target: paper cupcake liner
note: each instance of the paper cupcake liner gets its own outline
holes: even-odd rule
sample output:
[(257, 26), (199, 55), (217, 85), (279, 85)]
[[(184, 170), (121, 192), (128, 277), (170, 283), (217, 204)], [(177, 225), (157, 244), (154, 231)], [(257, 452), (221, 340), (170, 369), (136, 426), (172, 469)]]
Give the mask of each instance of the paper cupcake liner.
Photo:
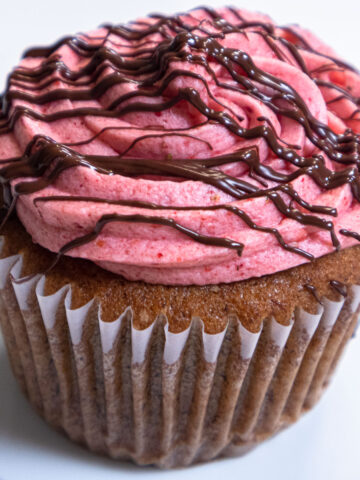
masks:
[(324, 298), (315, 315), (298, 308), (294, 312), (288, 326), (281, 325), (273, 319), (264, 320), (262, 329), (255, 334), (247, 330), (234, 315), (230, 317), (224, 332), (212, 335), (205, 333), (201, 319), (193, 318), (188, 329), (176, 334), (170, 332), (165, 316), (159, 315), (150, 327), (142, 331), (134, 329), (131, 305), (115, 322), (107, 323), (101, 319), (101, 307), (95, 300), (77, 309), (71, 309), (71, 288), (67, 285), (52, 295), (44, 296), (45, 277), (41, 275), (25, 280), (21, 279), (22, 257), (17, 255), (0, 260), (0, 293), (1, 325), (13, 371), (22, 389), (34, 407), (52, 426), (63, 431), (73, 440), (83, 444), (93, 451), (103, 453), (118, 459), (129, 459), (141, 464), (154, 464), (161, 467), (184, 466), (222, 456), (240, 455), (298, 419), (300, 415), (314, 405), (329, 382), (343, 350), (357, 323), (360, 304), (360, 286), (350, 286), (348, 297), (336, 302)]

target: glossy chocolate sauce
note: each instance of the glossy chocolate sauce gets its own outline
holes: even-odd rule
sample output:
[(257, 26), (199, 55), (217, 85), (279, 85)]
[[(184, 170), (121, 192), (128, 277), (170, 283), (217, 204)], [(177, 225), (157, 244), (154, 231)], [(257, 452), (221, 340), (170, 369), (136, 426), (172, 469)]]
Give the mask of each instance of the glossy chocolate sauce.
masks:
[(342, 296), (345, 298), (347, 297), (347, 289), (346, 285), (340, 282), (335, 280), (331, 280), (330, 283), (331, 287)]
[(315, 299), (320, 305), (323, 305), (317, 290), (315, 286), (310, 284), (305, 284), (304, 287)]

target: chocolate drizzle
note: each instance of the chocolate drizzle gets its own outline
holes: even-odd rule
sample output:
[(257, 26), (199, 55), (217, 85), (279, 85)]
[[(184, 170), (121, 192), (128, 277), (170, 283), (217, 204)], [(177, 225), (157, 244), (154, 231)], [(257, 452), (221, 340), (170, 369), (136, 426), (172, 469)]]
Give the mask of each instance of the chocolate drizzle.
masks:
[(205, 245), (224, 247), (236, 250), (239, 256), (241, 256), (244, 245), (226, 238), (218, 238), (206, 236), (196, 232), (179, 224), (172, 219), (169, 219), (161, 217), (140, 215), (124, 215), (108, 214), (101, 217), (101, 219), (97, 222), (93, 231), (68, 243), (61, 248), (53, 265), (50, 266), (51, 269), (58, 261), (60, 257), (69, 251), (75, 248), (80, 247), (96, 239), (104, 228), (108, 223), (117, 222), (144, 223), (148, 223), (154, 225), (161, 225), (170, 227), (177, 230), (196, 241)]
[(335, 280), (331, 280), (330, 283), (331, 287), (338, 293), (345, 298), (347, 297), (347, 289), (346, 285), (340, 282)]
[(304, 288), (309, 291), (310, 294), (312, 294), (316, 301), (321, 305), (323, 305), (322, 301), (321, 300), (317, 290), (315, 286), (310, 284), (306, 284), (305, 283)]
[[(265, 22), (249, 22), (234, 8), (227, 8), (236, 21), (230, 22), (216, 11), (204, 7), (204, 19), (198, 22), (191, 13), (173, 16), (153, 15), (153, 23), (139, 22), (117, 26), (107, 25), (105, 38), (86, 36), (65, 37), (51, 47), (29, 49), (24, 57), (45, 58), (37, 68), (17, 67), (9, 77), (6, 90), (1, 99), (0, 137), (11, 132), (20, 118), (27, 117), (44, 122), (52, 122), (63, 119), (88, 116), (112, 118), (121, 118), (130, 113), (145, 112), (155, 113), (170, 109), (185, 101), (205, 118), (204, 122), (187, 129), (165, 129), (160, 132), (149, 126), (146, 135), (138, 136), (125, 151), (116, 156), (85, 155), (76, 151), (76, 146), (89, 144), (111, 129), (124, 130), (137, 127), (106, 127), (88, 140), (70, 144), (59, 143), (43, 135), (33, 137), (22, 156), (1, 161), (0, 178), (2, 186), (2, 224), (8, 218), (19, 196), (38, 192), (54, 182), (64, 170), (79, 166), (93, 169), (102, 174), (138, 177), (151, 175), (203, 182), (239, 200), (261, 197), (267, 198), (283, 216), (305, 225), (329, 232), (334, 249), (339, 249), (340, 245), (332, 221), (322, 216), (337, 216), (336, 209), (326, 206), (310, 205), (291, 187), (291, 182), (303, 175), (311, 177), (320, 188), (328, 190), (348, 184), (356, 201), (360, 201), (360, 185), (358, 167), (360, 156), (360, 136), (350, 128), (340, 135), (313, 116), (303, 99), (289, 84), (259, 68), (249, 54), (243, 51), (222, 46), (221, 40), (233, 32), (247, 36), (250, 32), (261, 36), (281, 62), (293, 61), (322, 88), (333, 89), (341, 93), (333, 102), (345, 99), (354, 104), (354, 116), (360, 102), (348, 90), (316, 77), (325, 71), (356, 70), (342, 61), (313, 50), (306, 40), (289, 27), (277, 27)], [(202, 159), (142, 159), (131, 156), (132, 148), (150, 138), (180, 136), (204, 143), (211, 153), (212, 145), (193, 134), (197, 129), (209, 123), (220, 125), (240, 140), (254, 141), (254, 146), (239, 149), (233, 153)], [(242, 119), (215, 97), (209, 85), (210, 77), (220, 89), (243, 94), (263, 103), (275, 114), (289, 118), (300, 126), (319, 153), (306, 157), (300, 154), (298, 146), (288, 144), (279, 138), (270, 120), (260, 117), (261, 124), (250, 128), (242, 126)], [(251, 229), (273, 235), (283, 248), (311, 260), (312, 254), (287, 243), (277, 229), (258, 225), (243, 210), (232, 204), (184, 207), (168, 206), (136, 201), (111, 201), (97, 197), (55, 196), (35, 198), (35, 202), (65, 201), (115, 204), (149, 210), (226, 210), (242, 219)], [(204, 236), (166, 217), (150, 215), (109, 215), (100, 218), (92, 231), (64, 246), (59, 255), (95, 239), (107, 224), (113, 222), (151, 223), (170, 227), (203, 244), (234, 249), (240, 256), (244, 245), (227, 238)], [(86, 106), (40, 114), (34, 107), (14, 105), (14, 100), (36, 106), (67, 99), (77, 103), (100, 99), (113, 86), (131, 83), (137, 87), (117, 97), (107, 108)], [(256, 142), (259, 138), (265, 141), (272, 154), (291, 166), (290, 173), (282, 173), (261, 162)], [(159, 100), (177, 78), (191, 78), (203, 86), (211, 102), (206, 102), (199, 91), (192, 87), (178, 88), (176, 93), (162, 101)], [(76, 54), (89, 60), (80, 70), (72, 71), (56, 52), (65, 45), (72, 49)], [(246, 181), (227, 174), (221, 170), (222, 166), (241, 162), (247, 165), (249, 176), (256, 182)], [(302, 55), (305, 50), (324, 58), (324, 65), (309, 73)], [(227, 83), (219, 81), (214, 70), (214, 64), (220, 65), (232, 80)], [(136, 43), (137, 49), (131, 54), (116, 52), (117, 47), (127, 47), (126, 42)], [(57, 88), (42, 92), (59, 79), (70, 88)], [(187, 70), (187, 64), (203, 67), (204, 75)], [(360, 234), (342, 229), (340, 233), (360, 240)], [(338, 166), (332, 170), (325, 165), (324, 154)], [(185, 67), (169, 70), (172, 62), (181, 62)], [(12, 189), (11, 182), (20, 178), (32, 179), (18, 182)], [(162, 40), (153, 41), (153, 34), (159, 34)], [(99, 44), (91, 43), (99, 38)], [(303, 209), (294, 208), (294, 203)]]

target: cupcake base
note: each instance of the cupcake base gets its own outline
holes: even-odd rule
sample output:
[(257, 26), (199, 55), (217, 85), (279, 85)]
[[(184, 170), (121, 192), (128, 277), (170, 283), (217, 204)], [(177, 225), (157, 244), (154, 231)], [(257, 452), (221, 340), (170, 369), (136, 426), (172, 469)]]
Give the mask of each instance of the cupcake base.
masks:
[(1, 325), (12, 367), (22, 389), (35, 409), (54, 427), (63, 431), (74, 441), (85, 445), (91, 450), (117, 459), (132, 460), (141, 465), (153, 464), (163, 468), (184, 466), (220, 457), (241, 455), (294, 422), (317, 402), (329, 382), (343, 351), (357, 324), (360, 298), (360, 286), (348, 286), (348, 296), (337, 301), (323, 298), (316, 313), (308, 313), (297, 307), (285, 326), (271, 317), (263, 321), (261, 329), (256, 332), (248, 330), (235, 315), (229, 315), (226, 328), (215, 334), (206, 333), (201, 319), (193, 318), (189, 327), (177, 333), (170, 332), (165, 316), (160, 313), (150, 326), (142, 330), (136, 329), (133, 309), (129, 308), (114, 322), (102, 322), (98, 301), (94, 300), (77, 309), (71, 309), (71, 288), (66, 286), (51, 295), (45, 295), (45, 276), (35, 276), (25, 281), (20, 279), (22, 267), (21, 255), (0, 259)]

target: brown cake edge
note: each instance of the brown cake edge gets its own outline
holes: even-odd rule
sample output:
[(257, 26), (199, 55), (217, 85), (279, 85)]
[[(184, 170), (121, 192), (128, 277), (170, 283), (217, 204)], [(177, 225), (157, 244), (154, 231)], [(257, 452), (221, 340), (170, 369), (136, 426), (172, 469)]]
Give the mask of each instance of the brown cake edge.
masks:
[[(312, 285), (320, 298), (324, 296), (333, 300), (339, 300), (339, 294), (329, 282), (335, 280), (349, 287), (360, 282), (360, 245), (324, 256), (304, 265), (270, 275), (234, 283), (205, 286), (170, 286), (146, 284), (142, 282), (131, 282), (104, 270), (89, 261), (68, 257), (61, 258), (58, 264), (46, 274), (45, 295), (54, 293), (67, 283), (72, 285), (72, 308), (78, 308), (94, 298), (101, 304), (102, 316), (103, 321), (114, 321), (128, 306), (132, 308), (134, 315), (134, 328), (143, 329), (150, 325), (159, 314), (164, 314), (168, 319), (170, 331), (175, 333), (184, 330), (189, 324), (192, 318), (199, 317), (203, 320), (206, 333), (216, 333), (224, 329), (231, 315), (236, 314), (244, 326), (251, 331), (258, 331), (265, 318), (274, 317), (280, 324), (288, 324), (292, 313), (296, 307), (300, 306), (308, 312), (315, 313), (318, 307), (318, 302), (306, 286)], [(55, 259), (55, 254), (33, 243), (31, 239), (18, 219), (14, 218), (7, 222), (2, 233), (5, 240), (1, 258), (20, 253), (24, 259), (22, 274), (26, 275), (44, 272)]]

